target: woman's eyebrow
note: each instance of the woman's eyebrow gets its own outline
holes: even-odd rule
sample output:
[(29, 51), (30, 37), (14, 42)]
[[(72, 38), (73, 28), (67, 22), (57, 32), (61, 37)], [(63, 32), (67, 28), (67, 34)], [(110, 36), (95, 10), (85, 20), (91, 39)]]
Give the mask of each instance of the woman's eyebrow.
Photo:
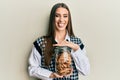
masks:
[[(60, 13), (55, 13), (56, 15), (60, 15)], [(65, 15), (69, 15), (66, 13), (62, 14)]]
[(60, 15), (59, 13), (55, 13), (55, 14)]
[(69, 15), (67, 14), (62, 14), (65, 15)]

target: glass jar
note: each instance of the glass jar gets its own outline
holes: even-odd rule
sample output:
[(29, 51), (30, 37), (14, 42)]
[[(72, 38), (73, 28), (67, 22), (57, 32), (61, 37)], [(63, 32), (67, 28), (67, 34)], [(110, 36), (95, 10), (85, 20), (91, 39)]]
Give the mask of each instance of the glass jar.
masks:
[(56, 57), (55, 61), (56, 63), (55, 68), (56, 72), (60, 75), (67, 76), (65, 75), (70, 75), (72, 71), (71, 62), (72, 61), (70, 52), (70, 48), (66, 46), (59, 46), (55, 47), (55, 53)]

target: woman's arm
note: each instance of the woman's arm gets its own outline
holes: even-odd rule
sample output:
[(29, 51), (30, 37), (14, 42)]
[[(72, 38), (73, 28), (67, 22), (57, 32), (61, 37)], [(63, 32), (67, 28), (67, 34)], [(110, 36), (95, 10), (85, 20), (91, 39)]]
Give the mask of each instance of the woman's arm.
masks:
[(31, 54), (29, 58), (29, 68), (28, 66), (29, 75), (40, 79), (45, 79), (43, 80), (51, 79), (49, 78), (52, 73), (52, 72), (46, 69), (42, 68), (41, 67), (41, 56), (39, 52), (37, 51), (35, 47), (33, 47), (32, 50)]
[(73, 49), (71, 53), (71, 54), (74, 60), (77, 70), (83, 75), (87, 75), (90, 71), (90, 66), (88, 58), (86, 54), (85, 48), (84, 47), (81, 51), (80, 47), (79, 49), (75, 51)]

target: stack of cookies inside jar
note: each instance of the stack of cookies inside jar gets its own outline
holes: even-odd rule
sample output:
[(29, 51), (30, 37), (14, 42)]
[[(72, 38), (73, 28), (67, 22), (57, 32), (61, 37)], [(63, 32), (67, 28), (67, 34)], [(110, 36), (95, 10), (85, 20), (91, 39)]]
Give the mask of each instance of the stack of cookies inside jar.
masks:
[(55, 47), (56, 61), (56, 68), (55, 68), (57, 73), (60, 75), (66, 76), (71, 74), (72, 70), (71, 64), (72, 58), (71, 60), (70, 48), (69, 48), (65, 46), (59, 46)]

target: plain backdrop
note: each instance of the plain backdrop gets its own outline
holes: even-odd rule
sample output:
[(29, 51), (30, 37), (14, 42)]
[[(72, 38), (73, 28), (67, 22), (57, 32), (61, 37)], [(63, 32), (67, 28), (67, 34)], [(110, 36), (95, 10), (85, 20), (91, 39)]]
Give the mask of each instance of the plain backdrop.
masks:
[(32, 46), (33, 41), (37, 39), (39, 37), (45, 34), (48, 27), (48, 22), (50, 11), (53, 5), (58, 2), (62, 2), (66, 3), (69, 7), (71, 12), (73, 25), (74, 32), (76, 36), (80, 37), (83, 42), (85, 45), (87, 51), (87, 55), (90, 61), (91, 69), (90, 73), (88, 76), (84, 76), (80, 75), (80, 80), (120, 80), (120, 0), (0, 0), (0, 80), (36, 80), (35, 78), (29, 77), (27, 69), (28, 65), (28, 58), (30, 54)]

